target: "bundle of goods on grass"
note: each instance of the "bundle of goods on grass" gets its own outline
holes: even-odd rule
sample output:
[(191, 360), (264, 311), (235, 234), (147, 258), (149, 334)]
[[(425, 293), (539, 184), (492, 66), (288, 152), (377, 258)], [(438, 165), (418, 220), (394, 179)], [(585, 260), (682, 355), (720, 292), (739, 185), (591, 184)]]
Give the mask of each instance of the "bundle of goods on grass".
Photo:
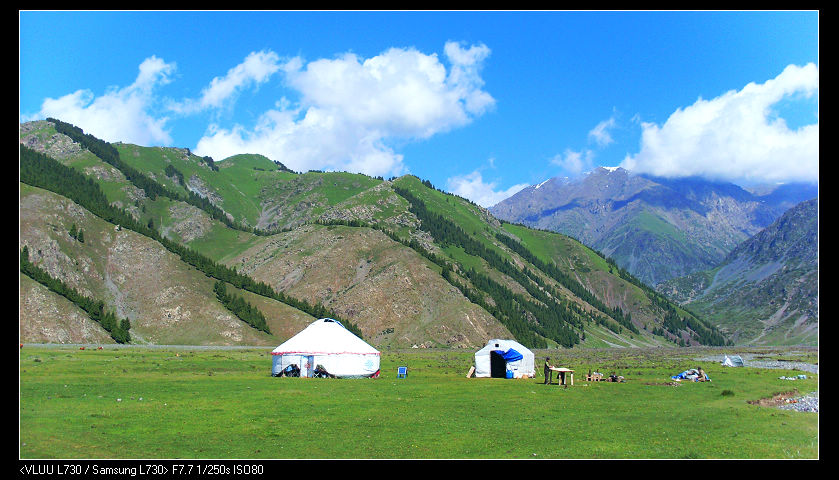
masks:
[(295, 364), (289, 365), (278, 373), (273, 376), (300, 377), (300, 368)]
[(698, 369), (689, 369), (677, 375), (672, 376), (671, 379), (678, 381), (684, 380), (699, 381), (711, 381), (707, 374), (700, 368)]
[(313, 377), (317, 378), (335, 378), (335, 375), (329, 373), (322, 365), (318, 364), (315, 369)]

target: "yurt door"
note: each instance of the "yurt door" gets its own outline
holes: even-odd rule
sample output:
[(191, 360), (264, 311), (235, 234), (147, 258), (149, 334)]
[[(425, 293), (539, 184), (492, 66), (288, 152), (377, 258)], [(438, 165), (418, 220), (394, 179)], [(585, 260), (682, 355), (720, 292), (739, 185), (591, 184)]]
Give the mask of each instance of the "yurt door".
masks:
[(506, 374), (507, 367), (507, 363), (501, 354), (501, 351), (490, 351), (490, 376), (493, 378), (505, 378)]
[(300, 372), (301, 377), (307, 377), (312, 378), (315, 367), (314, 362), (314, 356), (301, 356), (301, 374)]

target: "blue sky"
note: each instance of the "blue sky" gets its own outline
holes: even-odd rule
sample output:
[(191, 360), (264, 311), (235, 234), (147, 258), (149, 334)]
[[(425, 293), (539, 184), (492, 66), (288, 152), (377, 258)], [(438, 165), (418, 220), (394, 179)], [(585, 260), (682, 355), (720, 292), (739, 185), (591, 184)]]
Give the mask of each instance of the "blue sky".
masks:
[(818, 12), (76, 12), (20, 11), (20, 121), (54, 116), (103, 139), (144, 145), (186, 147), (219, 160), (236, 153), (261, 153), (300, 172), (311, 169), (356, 171), (385, 178), (410, 173), (436, 185), (488, 207), (523, 187), (556, 176), (576, 177), (598, 166), (616, 166), (664, 176), (699, 175), (741, 183), (818, 181)]

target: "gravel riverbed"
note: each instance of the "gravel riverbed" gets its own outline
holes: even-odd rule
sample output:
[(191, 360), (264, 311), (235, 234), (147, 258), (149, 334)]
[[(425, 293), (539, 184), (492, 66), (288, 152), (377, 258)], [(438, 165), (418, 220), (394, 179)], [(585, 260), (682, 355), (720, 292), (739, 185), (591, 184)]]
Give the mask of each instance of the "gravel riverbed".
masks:
[(789, 398), (787, 402), (777, 407), (784, 410), (791, 410), (805, 412), (810, 412), (819, 413), (819, 393), (817, 390), (816, 392), (812, 392), (800, 397)]
[[(804, 362), (800, 362), (781, 360), (768, 360), (764, 358), (754, 359), (760, 355), (747, 354), (739, 354), (744, 361), (745, 367), (772, 369), (795, 370), (818, 374), (818, 365)], [(800, 396), (787, 399), (782, 404), (778, 405), (779, 409), (819, 413), (819, 392), (815, 391)], [(716, 362), (720, 365), (724, 360), (726, 355), (714, 355), (696, 359), (697, 361)], [(789, 380), (791, 383), (795, 380)]]

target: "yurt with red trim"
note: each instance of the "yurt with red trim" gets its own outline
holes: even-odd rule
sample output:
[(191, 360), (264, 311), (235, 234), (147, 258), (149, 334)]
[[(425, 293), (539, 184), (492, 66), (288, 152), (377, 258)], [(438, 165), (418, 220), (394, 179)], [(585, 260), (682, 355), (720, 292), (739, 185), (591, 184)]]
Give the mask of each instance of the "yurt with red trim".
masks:
[(380, 362), (380, 352), (365, 342), (334, 319), (324, 318), (314, 322), (272, 351), (273, 362), (272, 375), (276, 377), (283, 376), (346, 378), (370, 378), (379, 376)]

